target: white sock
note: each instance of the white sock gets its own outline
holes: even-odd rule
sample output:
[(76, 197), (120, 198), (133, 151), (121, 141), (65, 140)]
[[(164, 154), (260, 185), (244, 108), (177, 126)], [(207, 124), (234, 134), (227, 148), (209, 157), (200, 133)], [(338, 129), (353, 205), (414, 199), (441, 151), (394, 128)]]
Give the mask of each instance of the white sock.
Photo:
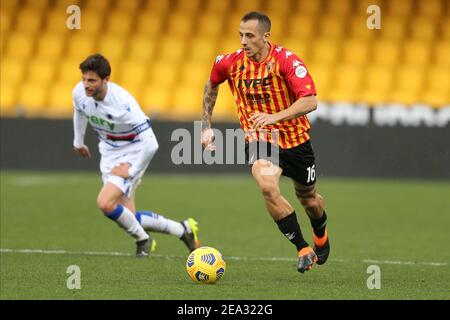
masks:
[(184, 226), (180, 222), (174, 221), (165, 217), (161, 215), (156, 214), (152, 212), (146, 212), (140, 211), (135, 214), (137, 219), (145, 230), (165, 233), (173, 235), (179, 238), (184, 234), (185, 230)]
[(144, 240), (149, 238), (149, 235), (145, 231), (138, 221), (135, 216), (130, 210), (125, 207), (121, 205), (117, 205), (116, 209), (112, 212), (106, 215), (107, 217), (113, 220), (122, 228), (134, 238), (138, 241)]

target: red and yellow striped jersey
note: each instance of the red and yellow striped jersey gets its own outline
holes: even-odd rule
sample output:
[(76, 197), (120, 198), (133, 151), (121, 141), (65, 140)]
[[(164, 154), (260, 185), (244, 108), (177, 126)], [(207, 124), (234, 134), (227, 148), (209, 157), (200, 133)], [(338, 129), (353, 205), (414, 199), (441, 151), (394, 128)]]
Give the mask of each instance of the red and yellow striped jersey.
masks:
[[(282, 121), (264, 128), (264, 132), (253, 132), (249, 119), (255, 112), (262, 112), (270, 114), (276, 113), (291, 106), (300, 97), (317, 94), (313, 81), (301, 59), (290, 51), (280, 46), (270, 44), (269, 54), (262, 62), (258, 63), (250, 60), (242, 49), (227, 55), (219, 55), (216, 60), (211, 72), (210, 81), (215, 86), (227, 80), (236, 102), (240, 124), (246, 135), (246, 140), (265, 140), (278, 145), (283, 149), (292, 148), (311, 139), (308, 133), (311, 127), (306, 115), (289, 120)], [(276, 130), (278, 138), (272, 134)]]

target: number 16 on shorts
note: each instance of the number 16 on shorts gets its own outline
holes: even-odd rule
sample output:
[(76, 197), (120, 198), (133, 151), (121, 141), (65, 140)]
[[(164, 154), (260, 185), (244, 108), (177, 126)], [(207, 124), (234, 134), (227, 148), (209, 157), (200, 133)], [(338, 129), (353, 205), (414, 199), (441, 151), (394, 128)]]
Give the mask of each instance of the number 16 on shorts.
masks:
[(308, 183), (315, 181), (316, 174), (315, 173), (315, 165), (312, 166), (307, 168), (308, 175), (307, 182)]

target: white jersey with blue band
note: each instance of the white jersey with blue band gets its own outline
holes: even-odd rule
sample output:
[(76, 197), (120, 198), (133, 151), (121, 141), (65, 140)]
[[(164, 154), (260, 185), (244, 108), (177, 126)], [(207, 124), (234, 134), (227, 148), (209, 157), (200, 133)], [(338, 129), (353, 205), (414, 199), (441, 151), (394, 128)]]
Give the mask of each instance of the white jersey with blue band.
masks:
[[(145, 143), (153, 137), (153, 133), (145, 134), (150, 131), (150, 120), (141, 109), (138, 103), (131, 94), (123, 88), (116, 84), (111, 82), (107, 82), (107, 92), (103, 101), (98, 101), (86, 95), (82, 81), (75, 86), (72, 93), (74, 109), (74, 147), (79, 148), (84, 145), (84, 136), (88, 122), (96, 132), (100, 141), (99, 144), (99, 151), (103, 155), (109, 152), (117, 152), (123, 149), (128, 149), (133, 144), (138, 144)], [(139, 148), (143, 150), (141, 158), (138, 165), (130, 168), (130, 175), (146, 167), (147, 161), (146, 148)]]
[[(143, 112), (134, 97), (124, 89), (115, 83), (107, 82), (107, 93), (103, 101), (97, 101), (86, 95), (82, 82), (80, 82), (75, 87), (73, 91), (73, 102), (75, 110), (79, 112), (90, 124), (96, 132), (101, 141), (113, 148), (119, 147), (139, 141), (138, 134), (150, 127), (149, 119)], [(75, 132), (75, 138), (74, 145), (79, 147), (82, 143), (82, 138), (85, 132)], [(82, 128), (79, 121), (75, 128)]]

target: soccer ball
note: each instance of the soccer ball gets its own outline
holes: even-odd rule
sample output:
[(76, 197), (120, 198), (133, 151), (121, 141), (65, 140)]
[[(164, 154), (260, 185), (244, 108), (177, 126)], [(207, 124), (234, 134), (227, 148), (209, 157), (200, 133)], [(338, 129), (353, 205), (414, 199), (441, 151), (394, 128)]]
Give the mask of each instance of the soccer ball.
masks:
[(223, 259), (222, 254), (217, 250), (211, 247), (200, 247), (193, 251), (188, 257), (186, 264), (186, 268), (187, 272), (192, 280), (197, 283), (206, 283), (213, 284), (222, 278), (225, 272), (226, 267), (226, 263)]

